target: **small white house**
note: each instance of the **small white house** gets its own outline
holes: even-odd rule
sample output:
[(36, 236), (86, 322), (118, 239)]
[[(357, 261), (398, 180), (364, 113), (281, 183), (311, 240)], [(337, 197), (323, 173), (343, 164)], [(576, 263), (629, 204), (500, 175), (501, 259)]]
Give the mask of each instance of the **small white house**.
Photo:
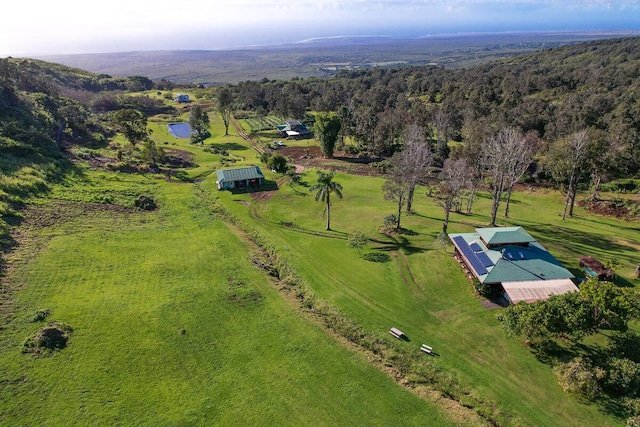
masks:
[(190, 98), (189, 95), (185, 94), (177, 94), (172, 101), (182, 103), (186, 103), (190, 102)]

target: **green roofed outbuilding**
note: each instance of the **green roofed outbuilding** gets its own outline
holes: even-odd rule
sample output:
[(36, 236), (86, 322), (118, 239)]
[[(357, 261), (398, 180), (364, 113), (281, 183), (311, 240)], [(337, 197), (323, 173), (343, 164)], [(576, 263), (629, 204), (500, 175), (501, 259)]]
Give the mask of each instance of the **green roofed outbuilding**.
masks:
[(534, 238), (520, 226), (514, 227), (504, 227), (482, 228), (476, 229), (476, 232), (488, 248), (498, 247), (506, 244), (515, 245), (526, 247), (531, 243), (536, 242)]
[(217, 186), (218, 190), (224, 190), (228, 189), (233, 190), (237, 189), (258, 188), (264, 183), (264, 176), (259, 167), (257, 166), (252, 166), (248, 167), (238, 168), (217, 171)]
[(545, 299), (552, 295), (578, 290), (572, 280), (576, 277), (550, 254), (546, 249), (521, 227), (499, 227), (497, 228), (478, 228), (475, 233), (453, 233), (448, 235), (456, 248), (455, 255), (466, 267), (480, 283), (500, 288), (510, 302), (525, 301), (529, 302)]

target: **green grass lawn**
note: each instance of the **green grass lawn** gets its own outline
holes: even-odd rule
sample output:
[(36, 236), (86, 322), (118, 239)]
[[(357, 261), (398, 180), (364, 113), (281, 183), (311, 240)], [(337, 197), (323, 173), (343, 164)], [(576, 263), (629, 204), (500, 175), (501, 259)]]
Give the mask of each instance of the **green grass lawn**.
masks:
[[(0, 335), (0, 424), (7, 425), (388, 425), (450, 425), (442, 410), (401, 388), (358, 355), (344, 348), (314, 324), (304, 321), (251, 262), (246, 245), (202, 204), (189, 184), (149, 183), (145, 177), (128, 176), (129, 184), (145, 187), (160, 201), (160, 209), (152, 214), (95, 208), (91, 212), (44, 200), (37, 210), (67, 216), (69, 220), (50, 227), (33, 226), (29, 232), (42, 243), (38, 253), (24, 253), (18, 248), (11, 279), (26, 285), (13, 293), (15, 318)], [(21, 354), (22, 342), (41, 326), (29, 320), (36, 308), (51, 308), (50, 320), (62, 321), (74, 327), (68, 347), (46, 358)], [(89, 171), (85, 179), (95, 185), (106, 182)]]
[[(315, 170), (306, 170), (302, 185), (292, 188), (282, 183), (281, 176), (262, 169), (270, 182), (281, 182), (279, 189), (258, 201), (250, 194), (216, 191), (215, 169), (259, 163), (258, 154), (238, 135), (225, 136), (221, 119), (212, 113), (211, 137), (201, 146), (171, 137), (163, 120), (149, 121), (158, 146), (192, 153), (194, 166), (186, 172), (191, 181), (144, 174), (115, 173), (76, 167), (45, 198), (34, 201), (23, 224), (21, 244), (9, 258), (10, 307), (12, 314), (0, 333), (0, 425), (446, 425), (475, 420), (444, 404), (416, 397), (370, 363), (366, 353), (343, 345), (276, 289), (266, 274), (254, 265), (252, 249), (243, 236), (211, 212), (212, 199), (263, 235), (296, 270), (317, 296), (400, 354), (419, 354), (422, 366), (432, 368), (466, 389), (470, 400), (483, 400), (505, 425), (553, 426), (620, 425), (625, 421), (560, 390), (550, 367), (539, 360), (520, 341), (506, 338), (496, 317), (500, 310), (485, 310), (450, 252), (433, 246), (442, 225), (442, 211), (420, 189), (416, 191), (415, 214), (402, 217), (402, 225), (411, 232), (391, 237), (378, 232), (384, 217), (397, 208), (381, 196), (382, 179), (337, 173), (335, 180), (343, 185), (344, 199), (333, 198), (331, 232), (324, 232), (323, 206), (307, 190), (315, 181)], [(499, 218), (500, 225), (522, 225), (573, 272), (581, 255), (620, 260), (620, 285), (639, 286), (633, 274), (640, 245), (640, 231), (633, 223), (596, 216), (577, 207), (575, 217), (562, 222), (562, 195), (550, 190), (514, 193), (510, 219)], [(43, 325), (30, 321), (35, 309), (51, 309), (49, 318), (74, 327), (68, 347), (45, 358), (21, 353), (22, 344)], [(481, 193), (472, 215), (452, 214), (449, 232), (465, 232), (487, 224), (490, 199)], [(359, 229), (371, 239), (363, 252), (385, 252), (391, 255), (390, 263), (370, 263), (346, 245), (346, 237)], [(151, 194), (158, 202), (159, 210), (145, 213), (129, 210), (137, 194)], [(396, 341), (387, 332), (393, 325), (406, 333), (410, 341)], [(422, 342), (433, 346), (436, 357), (421, 354), (418, 350)], [(228, 151), (228, 156), (206, 152), (213, 147)], [(178, 120), (189, 121), (185, 111)]]
[[(496, 317), (497, 311), (483, 309), (463, 272), (447, 251), (435, 249), (433, 243), (442, 225), (442, 211), (418, 190), (415, 207), (417, 214), (403, 217), (403, 226), (413, 232), (393, 239), (377, 232), (385, 215), (394, 211), (394, 203), (383, 201), (380, 190), (383, 180), (337, 174), (335, 180), (343, 185), (344, 200), (333, 199), (331, 233), (324, 232), (323, 205), (313, 199), (302, 186), (298, 193), (284, 187), (265, 203), (257, 203), (247, 195), (220, 194), (221, 200), (237, 214), (252, 222), (277, 246), (303, 276), (317, 294), (348, 314), (373, 334), (393, 340), (386, 332), (390, 326), (400, 327), (412, 340), (404, 345), (406, 351), (415, 351), (422, 342), (430, 345), (441, 355), (428, 362), (444, 369), (479, 395), (496, 404), (514, 424), (547, 425), (615, 425), (622, 421), (604, 413), (597, 405), (587, 405), (560, 389), (549, 366), (538, 361), (520, 341), (506, 338)], [(578, 207), (576, 217), (561, 221), (562, 199), (556, 192), (540, 190), (536, 193), (516, 193), (512, 202), (511, 218), (499, 220), (504, 225), (522, 225), (568, 267), (577, 271), (577, 257), (590, 254), (602, 259), (615, 258), (622, 262), (619, 273), (623, 282), (637, 287), (639, 281), (633, 278), (640, 230), (622, 221), (593, 216)], [(345, 237), (358, 229), (362, 230), (371, 240), (368, 250), (383, 250), (392, 253), (392, 263), (379, 264), (363, 260), (355, 250), (346, 247)], [(482, 194), (475, 206), (473, 215), (453, 214), (449, 232), (465, 232), (487, 224), (490, 200)], [(315, 173), (309, 170), (305, 178), (310, 184), (314, 181)]]

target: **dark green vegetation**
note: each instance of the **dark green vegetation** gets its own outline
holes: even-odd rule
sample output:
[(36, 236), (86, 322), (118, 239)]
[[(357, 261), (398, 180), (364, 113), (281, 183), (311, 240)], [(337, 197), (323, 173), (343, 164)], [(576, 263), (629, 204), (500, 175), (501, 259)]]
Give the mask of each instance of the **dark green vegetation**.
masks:
[[(530, 304), (520, 304), (507, 308), (502, 319), (505, 330), (509, 335), (524, 337), (540, 358), (555, 366), (554, 370), (560, 383), (565, 391), (577, 393), (590, 400), (602, 399), (613, 407), (633, 413), (640, 404), (639, 394), (640, 390), (640, 338), (635, 331), (629, 331), (629, 323), (640, 318), (640, 296), (635, 289), (618, 287), (612, 283), (591, 279), (580, 285), (580, 292), (554, 296), (546, 301), (540, 301)], [(586, 353), (581, 350), (585, 337), (598, 335), (598, 346)], [(640, 415), (635, 415), (635, 422), (640, 421)]]
[(508, 34), (443, 35), (410, 40), (371, 37), (318, 40), (281, 46), (213, 51), (167, 51), (66, 55), (42, 57), (48, 61), (57, 62), (99, 73), (121, 76), (143, 75), (157, 81), (164, 79), (183, 84), (200, 84), (211, 85), (240, 82), (245, 80), (306, 78), (334, 76), (340, 70), (364, 69), (404, 65), (433, 64), (450, 68), (476, 65), (504, 57), (583, 41), (610, 38), (612, 34), (598, 34), (562, 33), (556, 34), (516, 33)]
[[(54, 65), (39, 78), (40, 61), (2, 60), (1, 174), (2, 224), (6, 231), (2, 285), (0, 351), (0, 423), (14, 425), (55, 424), (184, 424), (355, 425), (618, 425), (640, 412), (637, 401), (615, 402), (622, 388), (637, 392), (636, 324), (631, 308), (617, 319), (592, 312), (604, 308), (620, 314), (620, 293), (635, 295), (640, 281), (634, 277), (640, 238), (637, 226), (639, 40), (625, 39), (566, 47), (454, 73), (431, 66), (340, 73), (335, 79), (245, 83), (227, 87), (237, 114), (301, 118), (319, 111), (339, 116), (346, 150), (324, 160), (312, 139), (285, 142), (305, 172), (286, 175), (265, 171), (268, 192), (217, 192), (214, 171), (224, 166), (256, 164), (265, 146), (249, 136), (275, 140), (276, 132), (244, 130), (231, 114), (228, 123), (216, 112), (218, 88), (184, 88), (195, 102), (187, 106), (172, 104), (164, 82), (143, 93), (127, 89), (93, 92), (73, 82), (109, 79)], [(444, 203), (450, 231), (466, 232), (495, 220), (500, 225), (522, 225), (578, 276), (576, 257), (588, 254), (603, 260), (615, 259), (617, 276), (605, 296), (593, 291), (588, 333), (568, 334), (560, 316), (539, 323), (549, 340), (527, 344), (504, 335), (499, 311), (485, 309), (442, 238)], [(480, 154), (497, 131), (511, 125), (537, 149), (536, 166), (523, 175), (528, 184), (512, 191), (508, 215), (493, 216), (490, 171)], [(408, 214), (397, 200), (384, 201), (381, 187), (414, 139), (432, 154), (414, 185), (415, 196)], [(586, 147), (577, 180), (554, 178), (547, 157), (584, 130)], [(166, 123), (186, 121), (196, 105), (208, 113), (210, 137), (200, 146), (168, 136)], [(149, 140), (134, 146), (112, 128), (114, 111), (134, 109), (148, 120)], [(462, 159), (474, 185), (453, 186), (454, 175), (424, 176), (430, 165), (452, 165)], [(568, 186), (578, 187), (573, 215), (562, 216)], [(314, 203), (312, 195), (338, 188), (344, 199)], [(392, 325), (406, 332), (407, 340), (397, 340), (387, 333)], [(334, 216), (323, 231), (322, 210), (331, 208)], [(423, 342), (435, 349), (431, 357), (418, 350)], [(617, 360), (593, 356), (617, 351)], [(57, 83), (45, 85), (54, 70)]]

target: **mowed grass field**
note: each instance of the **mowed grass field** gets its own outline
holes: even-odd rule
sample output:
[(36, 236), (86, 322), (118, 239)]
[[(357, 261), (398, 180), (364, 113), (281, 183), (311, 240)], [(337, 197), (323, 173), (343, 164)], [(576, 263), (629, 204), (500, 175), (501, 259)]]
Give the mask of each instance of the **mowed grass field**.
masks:
[[(48, 201), (31, 208), (29, 238), (39, 242), (39, 248), (18, 248), (12, 259), (10, 279), (22, 288), (13, 292), (14, 320), (4, 327), (0, 342), (0, 425), (212, 425), (449, 425), (441, 410), (401, 388), (358, 355), (346, 349), (311, 322), (305, 322), (252, 263), (246, 245), (198, 200), (191, 185), (154, 182), (151, 189), (161, 204), (158, 212), (146, 213), (115, 210), (92, 205), (84, 208), (66, 202)], [(63, 321), (74, 328), (67, 348), (45, 358), (21, 353), (22, 342), (42, 325), (29, 319), (36, 308), (49, 308), (51, 320)], [(43, 228), (37, 223), (54, 214), (66, 219)], [(109, 185), (110, 176), (101, 180), (89, 173), (84, 177), (95, 185)], [(145, 177), (129, 176), (131, 185), (144, 185)]]
[[(337, 174), (335, 180), (343, 185), (343, 199), (334, 198), (332, 204), (332, 232), (324, 232), (323, 207), (302, 185), (295, 192), (285, 185), (266, 202), (253, 200), (251, 196), (222, 193), (221, 198), (237, 215), (245, 218), (269, 236), (321, 297), (342, 310), (379, 338), (394, 341), (386, 332), (392, 325), (404, 331), (412, 341), (399, 345), (409, 352), (417, 352), (421, 343), (430, 344), (439, 355), (424, 362), (444, 369), (456, 380), (471, 387), (477, 395), (496, 405), (511, 425), (617, 425), (625, 421), (606, 413), (596, 405), (587, 405), (575, 396), (563, 392), (557, 383), (549, 365), (540, 362), (521, 341), (506, 337), (497, 318), (501, 310), (485, 310), (462, 270), (451, 256), (451, 247), (446, 250), (436, 248), (434, 243), (442, 225), (442, 211), (421, 190), (417, 192), (415, 208), (417, 214), (403, 217), (403, 225), (410, 233), (391, 237), (378, 233), (384, 216), (395, 211), (395, 204), (383, 200), (380, 189), (384, 179)], [(577, 207), (575, 218), (562, 221), (563, 197), (553, 190), (529, 190), (514, 194), (510, 219), (500, 218), (501, 225), (522, 225), (562, 262), (577, 274), (578, 256), (593, 255), (603, 260), (616, 259), (622, 263), (619, 272), (623, 284), (634, 287), (639, 284), (634, 275), (640, 231), (634, 223), (594, 216)], [(488, 224), (490, 200), (486, 194), (481, 194), (471, 215), (452, 214), (449, 232), (468, 232)], [(356, 250), (346, 247), (346, 235), (362, 230), (370, 239), (367, 251), (383, 251), (392, 255), (392, 262), (382, 264), (364, 261)], [(304, 179), (311, 185), (315, 180), (315, 170), (308, 170)]]
[[(223, 158), (168, 135), (165, 122), (152, 122), (153, 138), (164, 147), (190, 151), (196, 167), (186, 171), (195, 182), (167, 181), (162, 177), (81, 169), (28, 210), (17, 248), (8, 258), (9, 275), (2, 281), (10, 286), (11, 316), (0, 334), (0, 425), (448, 425), (476, 420), (435, 402), (418, 398), (368, 362), (366, 354), (344, 346), (280, 293), (263, 271), (254, 267), (252, 248), (239, 233), (211, 212), (211, 200), (223, 206), (264, 236), (304, 279), (315, 294), (399, 352), (419, 354), (423, 360), (499, 410), (504, 425), (572, 426), (625, 424), (596, 405), (589, 405), (559, 389), (550, 367), (537, 360), (520, 341), (506, 338), (496, 317), (500, 310), (485, 310), (450, 251), (432, 245), (442, 225), (442, 212), (421, 190), (416, 193), (415, 215), (403, 217), (402, 223), (411, 233), (391, 237), (378, 233), (384, 217), (396, 208), (381, 197), (382, 179), (337, 173), (335, 180), (343, 184), (344, 199), (333, 199), (332, 232), (324, 232), (323, 207), (304, 186), (288, 187), (279, 176), (263, 169), (269, 181), (279, 182), (279, 190), (258, 197), (215, 190), (215, 172)], [(514, 193), (511, 218), (499, 223), (523, 226), (569, 268), (576, 268), (578, 256), (591, 254), (603, 259), (616, 258), (622, 262), (619, 272), (629, 286), (640, 285), (633, 277), (640, 236), (637, 224), (594, 216), (578, 208), (576, 218), (561, 221), (562, 197), (553, 190)], [(35, 309), (51, 309), (47, 321), (63, 321), (74, 328), (67, 348), (39, 359), (21, 352), (23, 342), (44, 324), (30, 321)], [(225, 136), (221, 120), (212, 115), (212, 138), (206, 142), (229, 150), (238, 165), (259, 164), (257, 156), (239, 136)], [(469, 231), (487, 224), (490, 200), (482, 194), (470, 215), (453, 215), (449, 232)], [(144, 213), (106, 205), (83, 204), (107, 195), (124, 206), (138, 193), (152, 194), (159, 203), (158, 211)], [(360, 229), (371, 239), (363, 252), (383, 251), (391, 255), (390, 263), (370, 263), (346, 245), (346, 235)], [(410, 341), (396, 341), (387, 332), (392, 325), (406, 332)], [(430, 344), (438, 356), (420, 355), (420, 343)], [(302, 178), (309, 185), (315, 182), (315, 170), (309, 169)]]
[[(439, 406), (424, 401), (396, 384), (389, 376), (370, 365), (364, 357), (344, 347), (314, 323), (302, 319), (296, 309), (280, 295), (265, 273), (254, 266), (246, 243), (213, 214), (197, 195), (196, 185), (149, 175), (132, 175), (79, 168), (64, 184), (52, 190), (52, 199), (42, 199), (26, 210), (19, 238), (20, 245), (7, 258), (8, 274), (3, 280), (4, 297), (11, 298), (9, 318), (0, 335), (0, 424), (13, 426), (54, 425), (449, 425), (453, 422)], [(63, 322), (73, 327), (67, 348), (39, 358), (22, 352), (23, 342), (49, 321)], [(140, 212), (109, 205), (87, 203), (108, 195), (117, 202), (133, 199), (135, 193), (153, 194), (160, 206), (156, 212)], [(194, 153), (198, 167), (190, 173), (202, 176), (220, 158), (167, 136), (168, 144)], [(36, 309), (49, 309), (51, 314), (43, 323), (31, 321)]]

